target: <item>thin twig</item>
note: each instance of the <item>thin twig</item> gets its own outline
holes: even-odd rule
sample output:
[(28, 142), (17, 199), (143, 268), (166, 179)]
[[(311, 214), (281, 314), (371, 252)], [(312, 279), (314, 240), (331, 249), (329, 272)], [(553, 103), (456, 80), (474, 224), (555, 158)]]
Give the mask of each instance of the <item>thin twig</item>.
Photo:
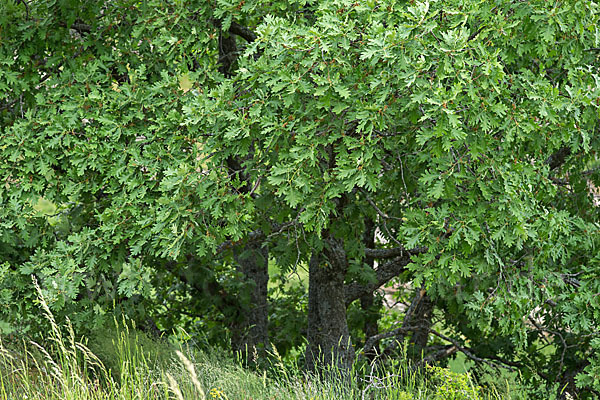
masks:
[(474, 361), (488, 364), (496, 368), (504, 368), (511, 371), (515, 370), (514, 368), (508, 365), (497, 363), (493, 361), (479, 357), (463, 346), (456, 340), (449, 337), (441, 333), (434, 330), (435, 329), (429, 329), (430, 333), (452, 344), (457, 347), (459, 351), (460, 351), (464, 354), (469, 358)]

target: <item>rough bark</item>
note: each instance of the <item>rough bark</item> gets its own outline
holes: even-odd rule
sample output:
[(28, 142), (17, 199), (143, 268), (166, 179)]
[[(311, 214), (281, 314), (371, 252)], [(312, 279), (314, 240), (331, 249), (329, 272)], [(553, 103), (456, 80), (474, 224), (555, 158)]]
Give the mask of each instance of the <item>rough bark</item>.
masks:
[[(378, 325), (379, 315), (381, 304), (376, 304), (377, 299), (374, 293), (366, 293), (360, 297), (361, 308), (365, 316), (363, 330), (366, 339), (372, 337), (379, 333)], [(374, 222), (369, 219), (365, 219), (365, 231), (363, 239), (366, 248), (375, 248)], [(375, 345), (368, 349), (368, 353), (364, 355), (370, 360), (372, 360), (380, 350), (377, 342)], [(373, 270), (375, 266), (375, 261), (373, 257), (365, 256), (365, 263)]]
[(346, 255), (341, 245), (333, 240), (328, 240), (329, 247), (320, 254), (313, 253), (309, 263), (308, 333), (307, 331), (308, 347), (306, 353), (306, 368), (311, 371), (319, 371), (319, 367), (330, 365), (337, 366), (341, 371), (349, 370), (353, 362), (354, 352), (351, 342), (346, 316), (346, 307), (344, 293), (344, 279), (347, 268), (347, 262)]
[(237, 270), (243, 275), (248, 286), (250, 302), (243, 309), (239, 318), (231, 325), (232, 343), (233, 350), (248, 356), (259, 355), (267, 348), (269, 342), (268, 335), (268, 309), (267, 298), (268, 270), (268, 250), (259, 243), (250, 243), (243, 247), (234, 248), (234, 255)]
[(426, 349), (432, 324), (433, 310), (433, 303), (427, 294), (423, 293), (419, 302), (410, 318), (409, 324), (416, 328), (412, 330), (412, 334), (409, 343), (409, 356), (416, 361), (420, 361), (424, 356), (424, 351)]
[(232, 349), (245, 355), (252, 356), (256, 354), (260, 355), (269, 344), (268, 331), (268, 308), (267, 304), (268, 264), (268, 249), (262, 247), (262, 243), (254, 241), (244, 245), (238, 244), (232, 246), (236, 268), (241, 274), (247, 286), (248, 301), (243, 301), (241, 296), (237, 296), (227, 291), (216, 278), (202, 266), (202, 262), (190, 254), (187, 258), (187, 267), (179, 268), (175, 262), (169, 262), (164, 266), (201, 296), (207, 296), (212, 299), (212, 303), (224, 316), (229, 322)]
[[(379, 333), (378, 322), (380, 315), (380, 304), (376, 304), (376, 298), (374, 294), (368, 294), (370, 295), (365, 295), (360, 298), (360, 302), (361, 308), (365, 316), (363, 328), (363, 333), (365, 334), (365, 338), (369, 338), (375, 336)], [(370, 362), (376, 357), (379, 352), (379, 344), (378, 342), (369, 348), (365, 356)]]
[(429, 249), (426, 247), (418, 247), (411, 249), (407, 249), (402, 246), (392, 248), (378, 249), (373, 248), (375, 243), (371, 243), (373, 244), (365, 249), (365, 256), (377, 259), (381, 259), (392, 258), (402, 256), (406, 257), (408, 256), (420, 254), (425, 252)]
[(402, 324), (399, 328), (395, 329), (396, 340), (381, 353), (388, 356), (394, 353), (404, 340), (408, 333), (411, 333), (410, 345), (408, 356), (419, 364), (423, 356), (423, 351), (426, 347), (432, 324), (433, 306), (429, 298), (426, 299), (426, 291), (423, 287), (416, 290), (410, 305), (406, 311)]

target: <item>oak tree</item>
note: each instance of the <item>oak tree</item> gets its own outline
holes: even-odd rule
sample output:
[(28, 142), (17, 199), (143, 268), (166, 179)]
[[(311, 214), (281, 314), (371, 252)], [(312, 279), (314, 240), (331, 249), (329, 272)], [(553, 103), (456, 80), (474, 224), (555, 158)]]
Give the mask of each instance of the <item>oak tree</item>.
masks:
[[(186, 320), (229, 329), (236, 349), (267, 346), (267, 260), (285, 271), (305, 264), (309, 269), (305, 360), (309, 369), (332, 363), (347, 369), (359, 357), (393, 357), (399, 341), (407, 339), (415, 364), (434, 363), (461, 352), (478, 364), (520, 370), (534, 385), (542, 381), (571, 393), (598, 394), (600, 378), (600, 288), (598, 204), (599, 63), (598, 4), (581, 0), (551, 3), (544, 1), (301, 1), (104, 1), (50, 0), (2, 4), (0, 62), (1, 182), (0, 186), (1, 330), (27, 329), (36, 313), (30, 275), (38, 276), (54, 311), (74, 316), (82, 325), (97, 319), (114, 304), (143, 320), (155, 320), (162, 329)], [(409, 292), (404, 314), (393, 326), (378, 326), (378, 288), (395, 284)], [(358, 301), (371, 320), (360, 335), (347, 324)]]

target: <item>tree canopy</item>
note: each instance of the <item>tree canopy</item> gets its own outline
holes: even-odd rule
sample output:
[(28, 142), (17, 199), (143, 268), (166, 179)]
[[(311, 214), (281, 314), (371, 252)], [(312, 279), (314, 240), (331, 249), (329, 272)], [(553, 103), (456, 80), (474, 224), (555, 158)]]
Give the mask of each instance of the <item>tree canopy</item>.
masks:
[[(185, 323), (207, 333), (208, 340), (220, 341), (219, 330), (228, 329), (234, 349), (267, 347), (276, 334), (267, 326), (296, 318), (306, 325), (292, 342), (274, 340), (275, 346), (300, 347), (304, 335), (308, 341), (304, 358), (309, 369), (330, 363), (349, 368), (360, 346), (360, 357), (397, 357), (393, 339), (408, 340), (418, 363), (443, 361), (459, 352), (479, 363), (520, 371), (534, 384), (542, 381), (588, 395), (600, 392), (600, 322), (599, 205), (595, 196), (599, 182), (600, 37), (598, 4), (585, 0), (564, 2), (495, 0), (407, 1), (381, 0), (273, 1), (39, 0), (3, 2), (0, 8), (0, 302), (0, 333), (33, 334), (39, 327), (31, 275), (38, 279), (54, 313), (70, 316), (76, 326), (102, 325), (106, 313), (117, 308), (150, 329), (166, 330)], [(268, 294), (268, 262), (285, 271), (308, 267), (308, 293), (282, 289), (282, 299)], [(378, 288), (394, 284), (405, 288), (406, 311), (384, 331)]]

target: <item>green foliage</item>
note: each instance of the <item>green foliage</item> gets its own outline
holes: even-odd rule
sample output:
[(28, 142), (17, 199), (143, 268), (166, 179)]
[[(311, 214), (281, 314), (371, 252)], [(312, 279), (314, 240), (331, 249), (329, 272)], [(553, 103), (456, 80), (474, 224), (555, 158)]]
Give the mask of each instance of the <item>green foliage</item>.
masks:
[[(87, 348), (100, 359), (107, 370), (118, 384), (127, 385), (127, 380), (141, 373), (135, 370), (139, 366), (143, 366), (142, 371), (159, 371), (168, 367), (173, 361), (173, 357), (176, 347), (162, 338), (152, 338), (137, 329), (129, 322), (125, 320), (119, 322), (114, 320), (114, 327), (104, 328), (93, 332), (86, 344)], [(151, 376), (156, 374), (151, 372)]]
[[(177, 259), (179, 254), (196, 249), (201, 253), (214, 246), (220, 238), (234, 231), (238, 239), (244, 230), (234, 227), (215, 236), (211, 225), (200, 210), (213, 208), (213, 215), (229, 214), (224, 204), (202, 195), (213, 186), (195, 190), (196, 183), (203, 178), (203, 153), (198, 138), (182, 126), (182, 99), (191, 94), (187, 87), (182, 88), (179, 78), (185, 75), (197, 89), (211, 84), (211, 77), (201, 69), (215, 69), (214, 49), (216, 28), (207, 26), (209, 15), (195, 22), (182, 16), (208, 12), (204, 5), (174, 4), (166, 8), (161, 4), (129, 2), (85, 2), (60, 0), (56, 2), (36, 2), (25, 8), (9, 1), (2, 4), (3, 61), (10, 67), (2, 72), (7, 76), (17, 70), (25, 79), (8, 80), (2, 92), (2, 158), (8, 161), (3, 167), (5, 179), (0, 195), (2, 203), (0, 234), (3, 258), (9, 263), (13, 277), (2, 282), (8, 292), (24, 301), (4, 303), (10, 310), (2, 319), (14, 329), (29, 330), (32, 300), (28, 275), (35, 274), (41, 281), (53, 311), (71, 315), (76, 326), (101, 320), (105, 310), (116, 302), (127, 312), (144, 316), (146, 310), (140, 299), (157, 299), (151, 281), (166, 259)], [(199, 64), (195, 73), (187, 71), (194, 63)]]
[(432, 381), (437, 383), (436, 391), (432, 398), (436, 400), (478, 400), (482, 399), (480, 392), (480, 388), (473, 386), (467, 375), (454, 373), (446, 369), (435, 367), (431, 367), (430, 372), (432, 375)]
[(306, 325), (307, 293), (303, 287), (291, 286), (291, 287), (281, 290), (270, 299), (269, 320), (270, 339), (275, 348), (284, 355), (293, 350), (297, 350), (304, 345), (304, 341)]
[[(600, 183), (598, 172), (600, 79), (598, 68), (599, 5), (586, 0), (563, 2), (465, 1), (425, 2), (328, 0), (213, 2), (200, 1), (60, 0), (21, 2), (8, 0), (0, 8), (0, 333), (43, 333), (30, 276), (36, 276), (53, 313), (70, 316), (76, 328), (101, 326), (112, 308), (144, 322), (153, 317), (165, 329), (180, 325), (208, 328), (210, 338), (225, 337), (219, 330), (236, 322), (250, 297), (225, 243), (241, 243), (260, 230), (272, 256), (284, 271), (309, 260), (313, 251), (324, 249), (323, 233), (330, 233), (342, 242), (350, 267), (346, 282), (366, 284), (376, 278), (365, 264), (362, 238), (367, 218), (377, 224), (381, 247), (421, 248), (399, 280), (419, 288), (422, 284), (444, 312), (444, 323), (466, 348), (516, 364), (532, 384), (569, 378), (572, 371), (582, 392), (599, 391), (597, 355), (600, 316), (599, 208), (593, 194)], [(240, 41), (232, 67), (223, 74), (222, 43), (237, 25), (251, 29), (256, 40)], [(274, 327), (282, 326), (281, 317), (299, 315), (290, 301), (274, 300)]]

